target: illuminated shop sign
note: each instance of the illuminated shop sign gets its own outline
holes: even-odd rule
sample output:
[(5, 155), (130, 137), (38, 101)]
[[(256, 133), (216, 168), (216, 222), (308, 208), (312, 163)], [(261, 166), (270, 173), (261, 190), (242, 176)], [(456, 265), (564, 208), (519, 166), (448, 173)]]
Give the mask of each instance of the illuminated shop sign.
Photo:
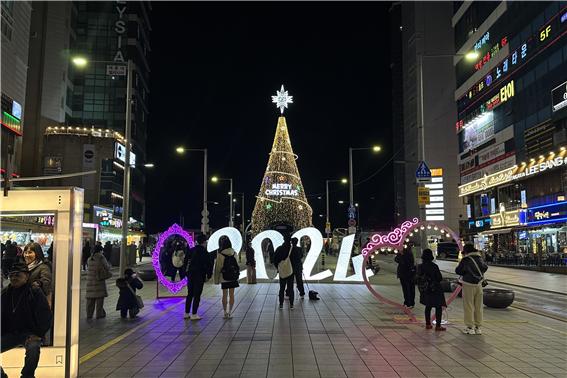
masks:
[[(475, 70), (477, 71), (479, 70), (487, 63), (493, 58), (495, 57), (500, 50), (502, 48), (508, 44), (507, 37), (503, 37), (502, 39), (493, 46), (491, 48), (474, 66)], [(488, 78), (490, 75), (486, 77), (488, 81)], [(487, 85), (491, 85), (488, 82)], [(476, 46), (475, 49), (476, 51)]]
[(468, 121), (460, 120), (456, 123), (456, 129), (458, 133), (461, 129), (466, 129), (470, 126), (479, 127), (479, 121), (486, 125), (489, 121), (493, 121), (493, 117), (487, 118), (483, 118), (485, 113), (493, 110), (510, 99), (515, 96), (515, 91), (514, 80), (512, 80), (502, 86), (498, 92), (487, 101), (481, 104), (479, 108), (467, 115)]
[(265, 194), (269, 196), (298, 196), (299, 191), (296, 187), (296, 189), (292, 188), (292, 184), (284, 183), (275, 183), (274, 185), (273, 183), (271, 189), (267, 189), (265, 190)]
[(464, 196), (491, 188), (502, 184), (536, 175), (544, 172), (548, 170), (567, 166), (567, 155), (564, 147), (557, 153), (551, 152), (546, 159), (542, 154), (539, 159), (531, 159), (530, 163), (524, 163), (500, 171), (483, 177), (460, 186), (459, 187), (459, 196)]
[(2, 126), (8, 129), (14, 133), (20, 136), (22, 135), (22, 127), (21, 123), (22, 109), (21, 105), (8, 96), (2, 93), (1, 98), (1, 122)]
[(475, 44), (474, 47), (475, 50), (478, 50), (482, 48), (485, 44), (489, 42), (490, 38), (490, 34), (488, 30)]
[[(119, 160), (124, 163), (126, 158), (126, 150), (125, 145), (117, 142), (115, 144), (115, 158)], [(134, 168), (136, 161), (136, 155), (132, 152), (134, 151), (130, 151), (130, 166)]]
[(558, 202), (540, 206), (538, 206), (527, 209), (527, 225), (541, 224), (554, 223), (559, 222), (563, 222), (567, 221), (567, 201), (562, 202)]
[(463, 112), (467, 106), (469, 106), (476, 97), (485, 93), (489, 87), (501, 80), (502, 80), (512, 73), (529, 58), (530, 59), (548, 47), (556, 38), (560, 38), (564, 36), (567, 23), (564, 19), (567, 11), (564, 9), (558, 13), (534, 35), (526, 40), (513, 51), (483, 78), (471, 87), (468, 92), (457, 101), (458, 109), (459, 113)]
[(514, 210), (512, 211), (504, 211), (496, 214), (490, 215), (491, 229), (499, 228), (517, 226), (525, 223), (526, 217), (525, 210)]
[(113, 212), (111, 209), (98, 206), (93, 206), (93, 218), (94, 222), (104, 227), (108, 227), (121, 228), (122, 226), (122, 220), (118, 218), (114, 218)]
[(560, 85), (553, 89), (551, 93), (552, 97), (552, 108), (553, 112), (555, 112), (567, 106), (567, 82), (564, 82), (564, 83)]
[(467, 151), (483, 144), (494, 136), (494, 117), (493, 112), (486, 112), (476, 118), (467, 124), (467, 126), (464, 130), (462, 145), (463, 152)]
[(468, 227), (470, 230), (477, 231), (482, 231), (490, 228), (491, 224), (490, 222), (491, 222), (490, 218), (484, 218), (482, 219), (474, 220), (470, 220), (468, 223)]

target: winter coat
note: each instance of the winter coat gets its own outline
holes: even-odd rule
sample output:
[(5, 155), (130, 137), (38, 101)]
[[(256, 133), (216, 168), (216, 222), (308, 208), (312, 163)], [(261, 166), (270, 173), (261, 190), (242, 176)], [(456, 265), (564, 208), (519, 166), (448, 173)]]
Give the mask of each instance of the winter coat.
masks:
[(213, 266), (212, 260), (204, 246), (198, 245), (191, 249), (187, 255), (190, 257), (184, 267), (186, 271), (189, 280), (198, 280), (204, 282), (212, 276)]
[(253, 248), (249, 246), (246, 249), (246, 265), (254, 267), (256, 266), (255, 256), (255, 252)]
[(397, 272), (397, 277), (401, 279), (409, 279), (414, 278), (415, 274), (415, 262), (413, 254), (410, 250), (406, 250), (402, 253), (396, 254), (395, 258), (395, 262), (398, 263)]
[(49, 296), (52, 291), (52, 272), (51, 268), (46, 262), (41, 262), (37, 265), (33, 266), (30, 270), (30, 274), (28, 282), (31, 284), (34, 282), (38, 283), (45, 296)]
[(213, 276), (215, 284), (219, 284), (225, 282), (231, 282), (224, 279), (221, 272), (224, 263), (225, 257), (226, 256), (234, 256), (236, 255), (235, 251), (231, 248), (228, 248), (220, 252), (217, 252), (216, 257), (216, 259), (214, 267), (214, 276)]
[(420, 303), (426, 306), (436, 307), (441, 306), (446, 307), (446, 303), (443, 290), (442, 290), (440, 282), (441, 282), (443, 278), (437, 264), (430, 262), (425, 262), (418, 265), (417, 268), (417, 277), (423, 277), (429, 280), (434, 283), (434, 291), (422, 292), (420, 290)]
[(303, 257), (303, 251), (300, 247), (296, 246), (294, 246), (292, 250), (290, 258), (294, 272), (294, 273), (301, 272), (303, 269), (302, 259)]
[[(137, 289), (141, 289), (143, 287), (143, 283), (137, 278), (131, 277), (126, 278), (120, 278), (116, 280), (116, 285), (119, 289), (119, 296), (116, 307), (116, 310), (126, 310), (134, 308), (138, 308), (137, 299), (136, 301), (135, 293)], [(134, 293), (128, 288), (127, 283), (128, 283), (134, 292)]]
[(85, 245), (82, 250), (82, 261), (85, 262), (86, 262), (91, 255), (91, 249), (90, 245)]
[(86, 291), (86, 298), (100, 298), (108, 296), (106, 284), (106, 279), (99, 279), (99, 277), (103, 277), (107, 271), (110, 272), (110, 266), (105, 257), (100, 253), (94, 253), (88, 260), (87, 280)]
[[(474, 252), (468, 254), (462, 258), (455, 270), (456, 274), (462, 276), (462, 282), (475, 285), (481, 281), (482, 277), (479, 270), (483, 273), (487, 271), (488, 267), (484, 260), (479, 252)], [(479, 269), (477, 269), (472, 259), (475, 261)]]
[(288, 257), (288, 253), (290, 256), (290, 260), (292, 263), (292, 267), (294, 268), (292, 257), (293, 251), (293, 249), (290, 254), (290, 251), (291, 245), (289, 244), (284, 243), (275, 250), (273, 261), (273, 264), (276, 268), (277, 270), (279, 264)]
[[(34, 288), (27, 284), (17, 290), (10, 285), (2, 290), (1, 299), (1, 329), (2, 335), (10, 333), (30, 333), (42, 338), (52, 325), (52, 313), (49, 307), (46, 297), (40, 289)], [(13, 311), (13, 303), (17, 309)], [(13, 293), (17, 296), (12, 298)]]

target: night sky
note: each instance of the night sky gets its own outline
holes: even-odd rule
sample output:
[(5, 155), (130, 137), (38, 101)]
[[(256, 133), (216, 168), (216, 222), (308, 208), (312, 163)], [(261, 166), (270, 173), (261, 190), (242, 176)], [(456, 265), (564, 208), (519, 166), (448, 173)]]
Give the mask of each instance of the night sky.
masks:
[[(147, 176), (147, 230), (152, 233), (164, 230), (183, 214), (186, 228), (199, 228), (202, 208), (202, 153), (175, 154), (175, 146), (182, 145), (188, 148), (209, 148), (209, 175), (234, 178), (234, 191), (246, 193), (246, 217), (250, 219), (272, 145), (279, 110), (271, 102), (271, 97), (283, 83), (295, 101), (285, 113), (294, 152), (299, 155), (297, 163), (308, 198), (314, 212), (314, 225), (322, 231), (325, 221), (318, 214), (325, 214), (325, 179), (348, 177), (348, 148), (382, 145), (382, 152), (363, 151), (355, 152), (355, 184), (375, 174), (372, 178), (355, 186), (355, 201), (360, 203), (362, 228), (387, 227), (393, 223), (393, 187), (392, 164), (387, 162), (392, 155), (391, 110), (388, 3), (270, 4), (172, 3), (154, 2), (152, 18), (151, 89), (148, 146), (148, 160), (157, 166)], [(219, 205), (209, 205), (211, 227), (218, 228), (228, 224), (228, 181), (215, 184), (209, 182), (209, 200), (218, 201)], [(348, 185), (331, 184), (331, 220), (333, 227), (346, 227), (347, 205), (338, 204), (339, 199), (348, 203)]]

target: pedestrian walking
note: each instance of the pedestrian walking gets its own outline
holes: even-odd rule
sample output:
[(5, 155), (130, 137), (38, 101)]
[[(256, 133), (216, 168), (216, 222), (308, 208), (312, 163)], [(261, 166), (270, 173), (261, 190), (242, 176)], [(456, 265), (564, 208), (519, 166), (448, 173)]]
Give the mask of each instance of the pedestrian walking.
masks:
[(279, 275), (280, 288), (279, 291), (279, 308), (283, 310), (284, 296), (284, 291), (289, 298), (290, 305), (290, 309), (294, 309), (294, 291), (293, 287), (294, 277), (294, 273), (291, 259), (291, 255), (293, 248), (290, 236), (286, 235), (284, 238), (284, 243), (275, 250), (273, 263), (277, 270)]
[[(30, 275), (27, 265), (21, 262), (17, 262), (12, 265), (8, 274), (10, 283), (1, 293), (1, 349), (2, 353), (20, 346), (25, 347), (25, 356), (24, 365), (21, 371), (21, 377), (34, 377), (39, 360), (42, 340), (52, 324), (52, 314), (46, 299), (41, 289), (33, 286), (29, 279)], [(1, 370), (2, 377), (8, 376)]]
[(143, 288), (143, 284), (132, 269), (128, 268), (124, 272), (124, 277), (118, 278), (116, 281), (116, 285), (119, 289), (119, 297), (117, 302), (116, 309), (120, 311), (121, 318), (125, 319), (128, 313), (131, 318), (135, 318), (140, 311), (140, 305), (143, 303), (139, 303), (137, 294), (135, 290)]
[(187, 274), (188, 281), (187, 288), (187, 295), (185, 305), (185, 312), (184, 319), (199, 320), (202, 318), (198, 315), (198, 310), (201, 296), (205, 282), (211, 279), (213, 267), (212, 261), (206, 249), (206, 245), (207, 239), (206, 235), (202, 234), (196, 237), (197, 244), (188, 253), (189, 258), (185, 266), (185, 270)]
[(144, 241), (140, 241), (138, 245), (138, 255), (140, 264), (142, 262), (142, 258), (146, 251), (146, 245)]
[[(223, 294), (222, 301), (225, 319), (232, 317), (232, 312), (234, 309), (234, 289), (239, 287), (238, 278), (239, 280), (239, 267), (235, 257), (236, 253), (233, 249), (229, 237), (224, 236), (219, 239), (219, 248), (217, 252), (214, 270), (214, 284), (221, 284)], [(227, 295), (229, 303), (227, 307)]]
[(410, 248), (404, 248), (401, 252), (396, 254), (395, 261), (398, 265), (397, 270), (397, 277), (399, 278), (403, 293), (404, 299), (404, 306), (412, 309), (415, 305), (415, 274), (416, 270), (414, 256)]
[(441, 284), (443, 278), (438, 266), (433, 262), (434, 258), (433, 253), (430, 249), (424, 249), (421, 255), (422, 263), (417, 266), (417, 270), (416, 279), (420, 293), (420, 303), (425, 306), (425, 313), (426, 329), (432, 329), (431, 318), (431, 310), (435, 307), (436, 331), (444, 331), (447, 329), (441, 325), (442, 315), (442, 307), (447, 307)]
[(91, 255), (91, 248), (89, 240), (86, 240), (82, 250), (82, 270), (85, 271), (87, 270), (87, 262), (89, 258)]
[[(109, 262), (111, 261), (111, 257), (113, 248), (113, 246), (110, 241), (108, 241), (104, 244), (103, 249), (103, 254), (106, 260)], [(101, 244), (103, 244), (97, 241), (97, 246), (99, 243)], [(96, 246), (95, 247), (96, 249)]]
[(466, 244), (463, 248), (462, 252), (464, 256), (459, 263), (455, 270), (456, 274), (462, 276), (461, 280), (463, 292), (464, 321), (466, 328), (462, 331), (466, 334), (474, 334), (478, 335), (482, 334), (483, 312), (483, 291), (484, 273), (487, 271), (488, 267), (481, 255), (472, 244)]
[(103, 318), (107, 315), (104, 309), (104, 298), (108, 296), (106, 284), (106, 280), (112, 276), (110, 265), (102, 253), (101, 246), (97, 245), (91, 256), (88, 260), (87, 274), (86, 295), (87, 304), (86, 308), (87, 312), (87, 319), (92, 319), (96, 307), (96, 319)]
[(247, 244), (246, 249), (246, 255), (247, 277), (247, 283), (250, 284), (255, 284), (257, 283), (256, 274), (256, 267), (255, 252), (253, 248), (252, 249), (252, 244), (250, 240)]
[(24, 248), (23, 257), (24, 255), (24, 260), (27, 265), (29, 273), (29, 283), (32, 287), (41, 289), (45, 296), (51, 308), (52, 298), (52, 270), (50, 265), (45, 261), (43, 251), (41, 247), (38, 243), (28, 243)]
[(301, 299), (303, 299), (305, 295), (305, 290), (303, 280), (303, 253), (302, 249), (298, 245), (298, 238), (291, 238), (291, 244), (292, 248), (291, 257), (292, 266), (296, 284), (297, 289), (299, 293)]

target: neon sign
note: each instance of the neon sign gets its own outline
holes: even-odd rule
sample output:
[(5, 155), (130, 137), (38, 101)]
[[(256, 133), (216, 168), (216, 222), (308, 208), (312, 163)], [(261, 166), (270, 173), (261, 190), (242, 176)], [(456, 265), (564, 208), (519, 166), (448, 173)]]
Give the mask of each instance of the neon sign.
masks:
[(534, 207), (527, 209), (527, 215), (526, 217), (528, 226), (529, 225), (545, 224), (552, 223), (556, 223), (564, 221), (567, 221), (567, 201), (562, 201)]
[(276, 184), (272, 184), (272, 188), (271, 189), (267, 189), (265, 190), (265, 194), (269, 196), (298, 196), (299, 191), (296, 187), (296, 189), (292, 188), (292, 185), (287, 183), (274, 183)]
[[(498, 42), (476, 63), (474, 67), (476, 71), (480, 70), (481, 68), (493, 58), (495, 57), (500, 50), (501, 49), (508, 44), (507, 37), (504, 37)], [(490, 74), (489, 76), (488, 74), (487, 79), (490, 75), (490, 78), (492, 78)], [(487, 85), (491, 85), (488, 83), (487, 81)], [(476, 49), (476, 44), (475, 46), (475, 51)]]

